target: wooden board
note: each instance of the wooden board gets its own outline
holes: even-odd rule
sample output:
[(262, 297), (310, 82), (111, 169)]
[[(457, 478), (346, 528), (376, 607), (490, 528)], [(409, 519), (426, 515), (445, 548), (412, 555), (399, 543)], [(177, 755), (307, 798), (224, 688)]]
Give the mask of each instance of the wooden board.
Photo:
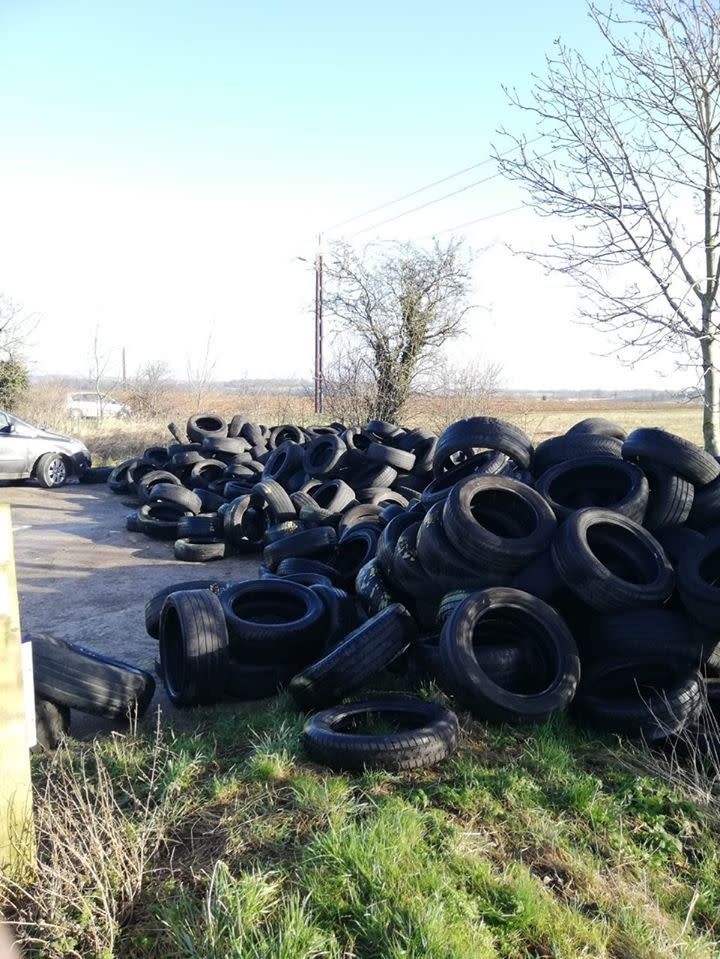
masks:
[(0, 867), (30, 865), (33, 853), (31, 778), (21, 648), (21, 641), (10, 510), (9, 504), (0, 504)]

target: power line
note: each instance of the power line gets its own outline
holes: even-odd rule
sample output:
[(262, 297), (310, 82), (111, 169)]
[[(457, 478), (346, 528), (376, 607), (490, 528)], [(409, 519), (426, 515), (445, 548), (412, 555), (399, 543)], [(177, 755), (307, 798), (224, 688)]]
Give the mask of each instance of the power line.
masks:
[[(381, 204), (349, 218), (334, 224), (322, 232), (326, 233), (332, 231), (396, 204), (420, 194), (432, 188), (494, 161), (495, 157), (489, 157), (484, 160), (434, 181), (408, 193)], [(516, 145), (498, 156), (501, 158), (520, 148)], [(527, 146), (542, 138), (541, 134), (524, 144)]]
[(362, 233), (370, 231), (385, 225), (403, 217), (460, 194), (470, 189), (490, 181), (501, 175), (498, 172), (489, 176), (473, 182), (459, 189), (428, 201), (420, 205), (392, 216), (381, 221), (361, 229), (350, 235), (350, 239)]
[[(422, 204), (371, 225), (363, 228), (350, 235), (350, 239), (354, 238), (362, 233), (370, 231), (392, 222), (405, 216), (419, 211), (437, 203), (453, 197), (461, 193), (502, 176), (502, 172), (498, 172), (489, 176), (473, 182), (455, 191), (433, 199)], [(561, 147), (554, 147), (554, 148), (538, 156), (537, 159), (542, 159), (557, 151)]]
[(451, 227), (432, 233), (430, 237), (433, 237), (458, 230), (489, 220), (513, 213), (525, 208), (524, 204), (491, 214)]

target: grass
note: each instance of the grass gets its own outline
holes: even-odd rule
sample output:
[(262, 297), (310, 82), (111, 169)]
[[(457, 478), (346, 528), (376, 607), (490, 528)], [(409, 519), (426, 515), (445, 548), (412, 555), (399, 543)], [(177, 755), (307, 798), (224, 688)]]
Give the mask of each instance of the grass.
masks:
[[(463, 714), (460, 750), (438, 768), (399, 775), (376, 771), (350, 775), (334, 774), (308, 761), (302, 749), (302, 719), (285, 696), (257, 706), (229, 705), (86, 743), (67, 742), (54, 756), (33, 758), (38, 866), (32, 878), (0, 874), (0, 907), (14, 927), (26, 957), (37, 959), (314, 959), (545, 959), (711, 959), (720, 953), (720, 778), (694, 755), (691, 762), (582, 732), (565, 716), (530, 731), (484, 725)], [(701, 432), (698, 407), (600, 407), (538, 404), (493, 412), (519, 423), (538, 441), (589, 415), (606, 415), (625, 426), (660, 425), (697, 441)], [(90, 427), (83, 434), (96, 459), (117, 462), (169, 437), (164, 419)], [(256, 418), (310, 422), (310, 416), (268, 416), (272, 403)], [(207, 407), (229, 414), (219, 401)]]
[[(457, 417), (483, 413), (507, 419), (524, 429), (535, 443), (565, 431), (576, 422), (590, 416), (602, 416), (615, 421), (628, 431), (637, 426), (659, 426), (702, 445), (702, 408), (693, 404), (612, 404), (598, 402), (546, 401), (514, 399), (499, 394), (477, 409), (466, 397), (459, 407), (447, 398), (409, 403), (404, 422), (410, 427), (431, 425), (436, 431)], [(77, 435), (87, 444), (96, 465), (114, 464), (139, 455), (150, 445), (164, 445), (173, 440), (166, 425), (173, 420), (183, 429), (188, 417), (198, 410), (197, 397), (181, 390), (167, 395), (165, 413), (150, 417), (75, 422), (66, 416), (63, 409), (66, 391), (62, 386), (43, 385), (33, 387), (24, 397), (16, 412), (22, 418), (65, 434)], [(272, 425), (289, 422), (309, 425), (318, 421), (312, 410), (312, 399), (302, 396), (219, 393), (208, 393), (201, 398), (201, 408), (229, 417), (240, 411), (250, 419)], [(329, 423), (334, 417), (331, 410), (318, 419)]]
[(31, 883), (0, 879), (0, 901), (29, 958), (59, 959), (240, 959), (244, 957), (362, 959), (500, 959), (600, 957), (611, 959), (710, 959), (720, 951), (720, 853), (717, 796), (691, 790), (659, 768), (647, 773), (646, 752), (580, 731), (565, 716), (531, 730), (484, 725), (463, 714), (460, 750), (437, 768), (410, 773), (334, 774), (306, 760), (301, 739), (303, 719), (284, 696), (253, 708), (241, 705), (189, 712), (176, 721), (88, 743), (67, 743), (54, 756), (34, 758), (39, 866)]

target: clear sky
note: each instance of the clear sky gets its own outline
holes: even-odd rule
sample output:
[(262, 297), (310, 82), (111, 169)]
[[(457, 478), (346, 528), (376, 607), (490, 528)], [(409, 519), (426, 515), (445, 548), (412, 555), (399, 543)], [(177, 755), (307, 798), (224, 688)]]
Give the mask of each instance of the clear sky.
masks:
[[(503, 123), (518, 131), (525, 120), (508, 109), (502, 83), (526, 89), (558, 36), (591, 55), (597, 42), (581, 0), (503, 4), (474, 0), (363, 0), (363, 4), (174, 0), (0, 0), (0, 289), (42, 317), (27, 354), (37, 372), (84, 373), (95, 328), (118, 370), (120, 348), (125, 345), (130, 374), (147, 361), (163, 360), (181, 377), (190, 354), (202, 351), (212, 331), (217, 378), (310, 376), (313, 359), (312, 315), (313, 275), (299, 257), (313, 258), (315, 235), (351, 236), (358, 245), (375, 239), (426, 240), (463, 223), (513, 208), (522, 201), (517, 189), (497, 177), (383, 226), (380, 221), (495, 173), (491, 162), (417, 197), (331, 232), (329, 226), (487, 158)], [(671, 364), (656, 359), (630, 370), (618, 364), (599, 335), (572, 322), (576, 294), (506, 250), (505, 244), (542, 229), (533, 213), (521, 210), (459, 230), (481, 254), (477, 259), (470, 334), (453, 347), (453, 356), (502, 364), (505, 385), (518, 388), (677, 386), (688, 382), (687, 375), (671, 375)]]

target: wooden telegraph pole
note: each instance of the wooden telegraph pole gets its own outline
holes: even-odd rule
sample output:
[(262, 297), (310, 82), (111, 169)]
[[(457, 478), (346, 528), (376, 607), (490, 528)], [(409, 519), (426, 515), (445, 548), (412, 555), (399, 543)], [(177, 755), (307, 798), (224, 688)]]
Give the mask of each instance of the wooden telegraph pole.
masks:
[(318, 234), (318, 250), (315, 261), (315, 413), (320, 415), (323, 411), (323, 259), (321, 251), (321, 234)]
[[(32, 799), (29, 754), (28, 717), (28, 695), (32, 703), (31, 690), (24, 690), (23, 666), (10, 508), (8, 504), (0, 504), (0, 867), (29, 865), (33, 862)], [(25, 653), (32, 655), (29, 642)]]

